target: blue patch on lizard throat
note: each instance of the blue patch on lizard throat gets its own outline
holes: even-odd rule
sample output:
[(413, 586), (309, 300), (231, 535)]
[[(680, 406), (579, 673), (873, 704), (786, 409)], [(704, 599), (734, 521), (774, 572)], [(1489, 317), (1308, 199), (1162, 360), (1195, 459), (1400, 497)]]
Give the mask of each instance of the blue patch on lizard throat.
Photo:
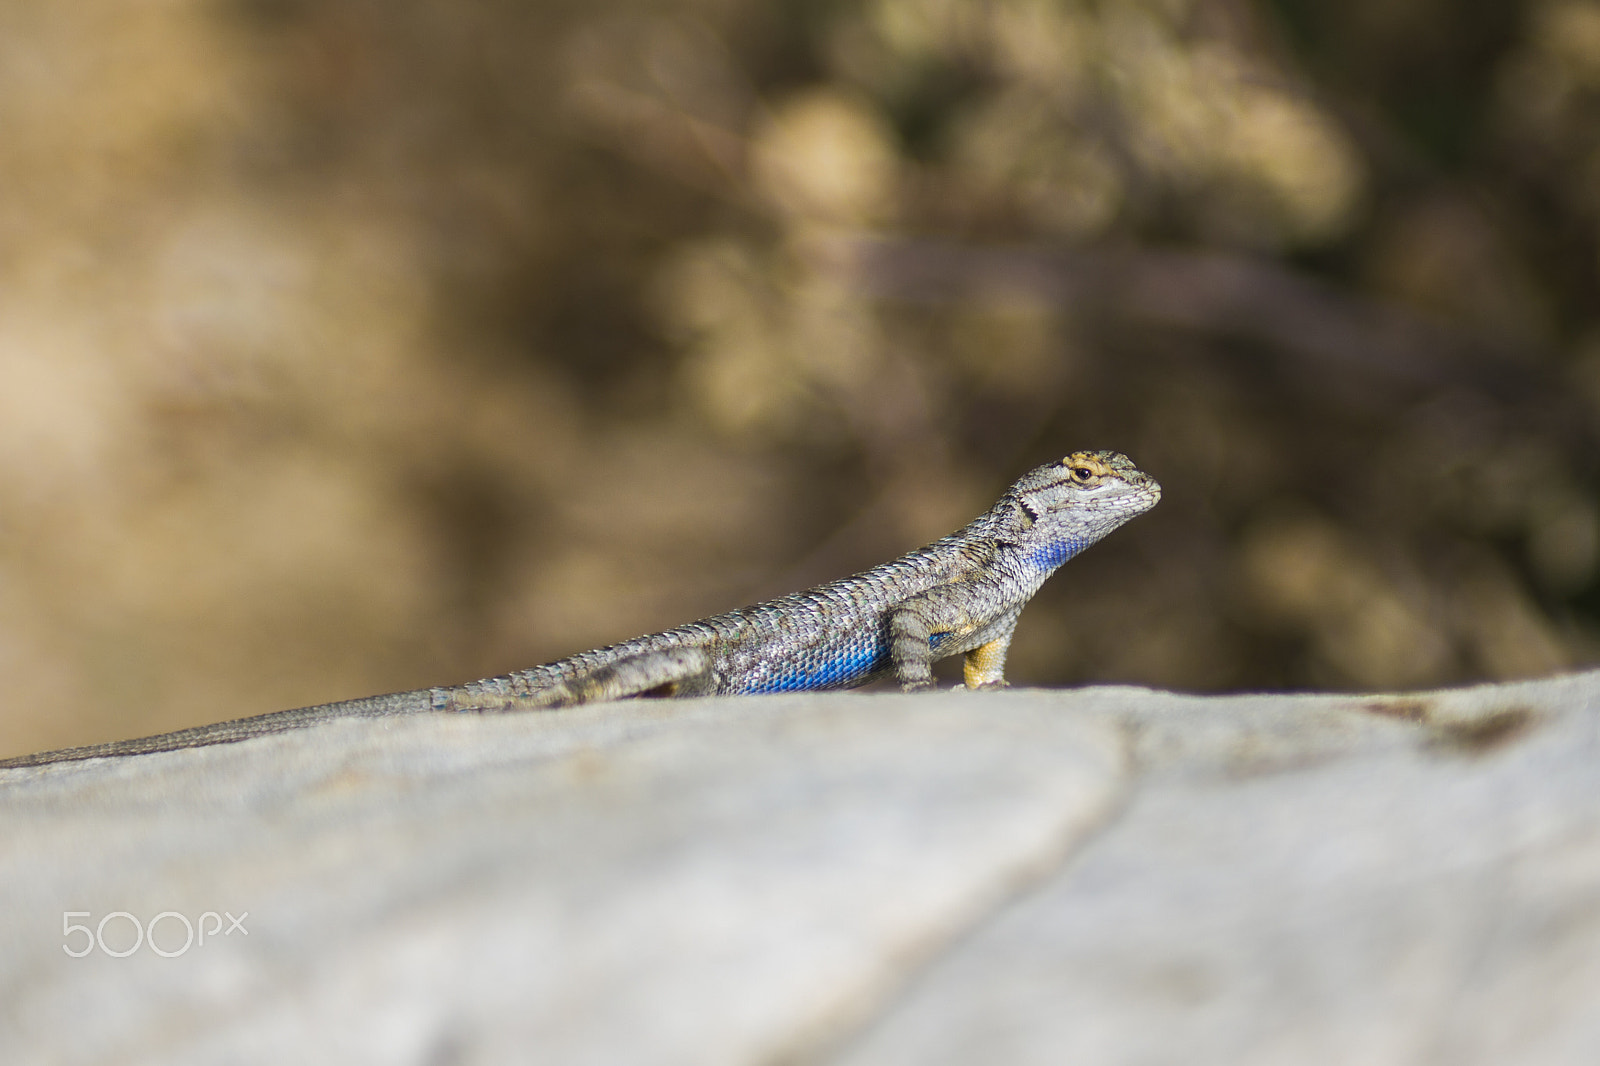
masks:
[(1034, 551), (1029, 557), (1029, 561), (1041, 569), (1053, 570), (1080, 552), (1084, 546), (1082, 542), (1074, 539), (1068, 539), (1044, 545)]

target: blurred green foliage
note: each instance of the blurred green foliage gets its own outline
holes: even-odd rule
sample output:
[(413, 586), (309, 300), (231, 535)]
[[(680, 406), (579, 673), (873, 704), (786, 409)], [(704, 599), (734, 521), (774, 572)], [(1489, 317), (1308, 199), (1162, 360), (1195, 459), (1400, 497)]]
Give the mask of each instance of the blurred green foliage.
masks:
[(9, 687), (8, 749), (22, 750), (504, 671), (841, 575), (943, 534), (979, 511), (1025, 467), (1080, 447), (1124, 449), (1166, 485), (1164, 505), (1058, 575), (1023, 619), (1010, 672), (1019, 683), (1127, 681), (1202, 690), (1249, 687), (1403, 688), (1538, 674), (1600, 661), (1600, 509), (1595, 496), (1600, 364), (1600, 2), (1005, 0), (473, 2), (178, 0), (155, 6), (0, 4), (0, 658)]

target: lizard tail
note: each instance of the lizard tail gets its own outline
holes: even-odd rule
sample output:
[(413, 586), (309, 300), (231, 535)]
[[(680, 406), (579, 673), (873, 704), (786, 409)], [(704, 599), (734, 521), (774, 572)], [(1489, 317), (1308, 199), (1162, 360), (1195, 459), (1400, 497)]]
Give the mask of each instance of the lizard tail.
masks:
[(349, 717), (378, 717), (425, 712), (433, 709), (433, 690), (419, 690), (270, 713), (236, 720), (195, 727), (146, 737), (44, 752), (0, 760), (0, 769), (33, 766), (51, 763), (151, 753), (198, 746), (231, 743), (282, 732), (334, 718)]

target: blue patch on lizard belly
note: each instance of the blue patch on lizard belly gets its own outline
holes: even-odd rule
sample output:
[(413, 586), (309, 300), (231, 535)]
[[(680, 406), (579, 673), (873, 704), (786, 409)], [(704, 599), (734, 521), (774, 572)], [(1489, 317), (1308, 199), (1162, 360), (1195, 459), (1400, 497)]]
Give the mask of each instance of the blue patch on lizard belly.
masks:
[(835, 650), (830, 655), (825, 649), (816, 649), (815, 657), (807, 656), (789, 672), (760, 680), (746, 691), (753, 693), (769, 693), (799, 691), (842, 686), (866, 677), (881, 665), (885, 652), (882, 644), (875, 642), (870, 644)]

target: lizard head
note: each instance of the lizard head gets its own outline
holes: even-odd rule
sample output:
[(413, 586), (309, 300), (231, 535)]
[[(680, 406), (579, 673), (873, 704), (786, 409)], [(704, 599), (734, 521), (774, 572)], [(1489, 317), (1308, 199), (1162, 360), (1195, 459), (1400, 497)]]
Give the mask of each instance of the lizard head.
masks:
[(1109, 451), (1080, 451), (1032, 470), (1014, 485), (1001, 502), (1003, 528), (1000, 538), (1021, 548), (1030, 561), (1050, 570), (1128, 520), (1154, 507), (1162, 495), (1159, 484), (1120, 453)]

